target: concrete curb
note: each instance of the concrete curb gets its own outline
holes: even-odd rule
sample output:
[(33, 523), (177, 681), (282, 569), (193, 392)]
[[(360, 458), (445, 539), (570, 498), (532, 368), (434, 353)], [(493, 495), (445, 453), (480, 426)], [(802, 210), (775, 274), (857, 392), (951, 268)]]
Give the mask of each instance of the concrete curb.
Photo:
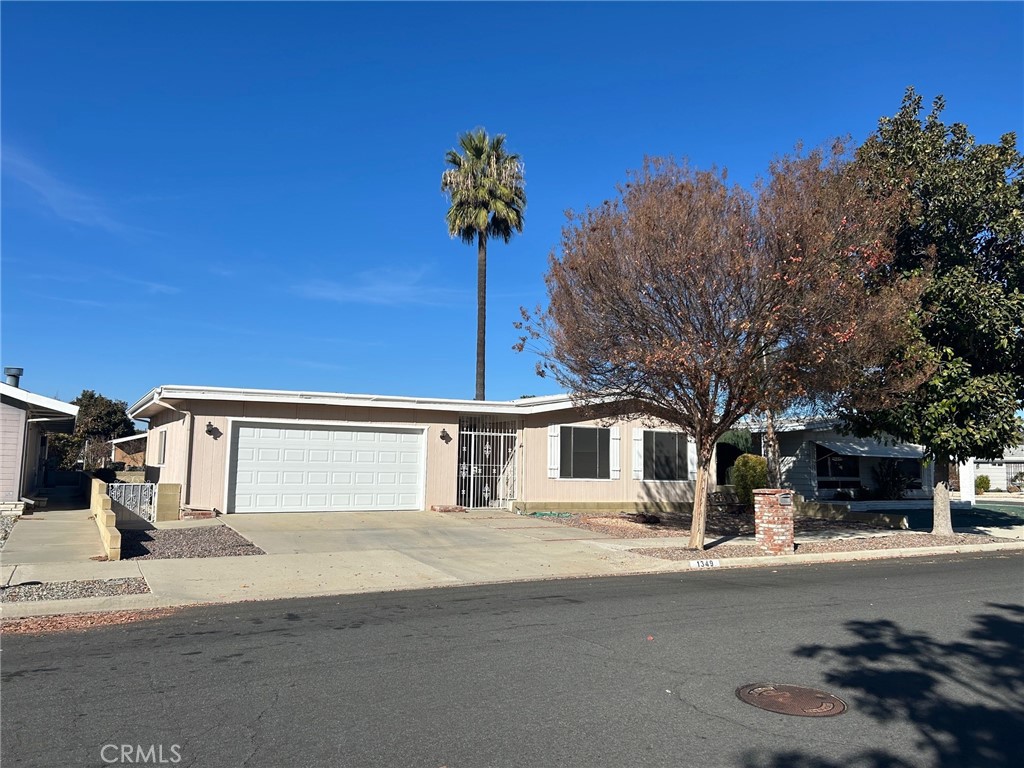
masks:
[[(643, 568), (627, 568), (615, 573), (569, 572), (537, 577), (481, 579), (451, 583), (409, 583), (382, 589), (378, 587), (350, 588), (325, 587), (321, 590), (308, 590), (300, 594), (283, 594), (277, 597), (261, 597), (253, 599), (218, 599), (212, 595), (204, 598), (168, 600), (155, 593), (122, 596), (52, 601), (31, 601), (0, 604), (4, 620), (74, 614), (97, 613), (247, 602), (261, 602), (280, 599), (410, 591), (456, 587), (592, 578), (613, 578), (621, 576), (659, 575), (669, 573), (691, 573), (700, 571), (834, 563), (948, 555), (1000, 552), (1024, 552), (1024, 541), (1010, 541), (1005, 543), (925, 547), (732, 558), (714, 558), (709, 552), (706, 559), (719, 561), (719, 566), (693, 568), (688, 560), (660, 561)], [(633, 555), (638, 558), (654, 559), (649, 556)]]
[[(1024, 541), (1014, 541), (1003, 543), (993, 543), (970, 545), (959, 545), (870, 550), (862, 550), (770, 556), (714, 558), (713, 553), (707, 553), (707, 559), (716, 559), (722, 564), (714, 569), (742, 567), (753, 567), (858, 561), (863, 560), (893, 559), (934, 555), (966, 554), (1005, 551), (1024, 551)], [(711, 570), (707, 568), (693, 568), (688, 561), (668, 561), (680, 567), (661, 570), (657, 572), (690, 571), (698, 571)]]

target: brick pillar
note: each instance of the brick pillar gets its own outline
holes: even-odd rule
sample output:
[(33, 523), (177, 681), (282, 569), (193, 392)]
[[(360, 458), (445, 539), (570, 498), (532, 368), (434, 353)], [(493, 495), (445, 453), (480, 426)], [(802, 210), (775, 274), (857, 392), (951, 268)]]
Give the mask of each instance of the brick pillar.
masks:
[(753, 489), (756, 542), (763, 553), (773, 555), (792, 554), (794, 550), (793, 495), (792, 491), (780, 489)]

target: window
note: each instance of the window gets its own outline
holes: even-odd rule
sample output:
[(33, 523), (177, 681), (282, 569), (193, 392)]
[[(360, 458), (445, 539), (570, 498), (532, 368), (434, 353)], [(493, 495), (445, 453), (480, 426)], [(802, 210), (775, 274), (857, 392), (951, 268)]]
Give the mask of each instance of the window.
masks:
[(565, 479), (610, 479), (610, 432), (609, 428), (569, 427), (563, 426), (560, 430), (560, 450), (559, 477)]
[(839, 454), (821, 445), (815, 444), (816, 450), (818, 487), (822, 489), (843, 489), (860, 487), (860, 468), (859, 457)]
[(167, 434), (166, 430), (158, 432), (158, 435), (156, 465), (160, 466), (164, 465), (166, 456), (166, 442)]
[(859, 479), (860, 475), (859, 458), (855, 456), (837, 454), (830, 449), (816, 444), (817, 468), (817, 477), (822, 478), (846, 478)]
[(688, 465), (686, 451), (688, 437), (680, 432), (643, 431), (643, 480), (684, 481), (689, 479)]
[(898, 465), (900, 473), (911, 480), (921, 480), (921, 461), (917, 459), (901, 459)]

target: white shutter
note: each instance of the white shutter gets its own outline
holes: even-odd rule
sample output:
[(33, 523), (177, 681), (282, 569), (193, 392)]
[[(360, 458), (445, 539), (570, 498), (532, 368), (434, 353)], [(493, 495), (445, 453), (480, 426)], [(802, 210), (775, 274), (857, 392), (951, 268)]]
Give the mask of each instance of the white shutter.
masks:
[(643, 480), (643, 447), (644, 429), (635, 426), (632, 430), (632, 477), (636, 480)]
[(609, 442), (610, 448), (610, 461), (609, 465), (610, 471), (610, 479), (619, 479), (621, 475), (621, 450), (620, 429), (617, 425), (610, 428), (610, 438)]
[(560, 472), (560, 429), (558, 425), (549, 425), (548, 432), (548, 478), (553, 479), (558, 479)]
[(696, 480), (697, 472), (697, 453), (695, 440), (691, 437), (687, 435), (687, 441), (686, 445), (687, 451), (687, 459), (689, 478), (692, 482)]

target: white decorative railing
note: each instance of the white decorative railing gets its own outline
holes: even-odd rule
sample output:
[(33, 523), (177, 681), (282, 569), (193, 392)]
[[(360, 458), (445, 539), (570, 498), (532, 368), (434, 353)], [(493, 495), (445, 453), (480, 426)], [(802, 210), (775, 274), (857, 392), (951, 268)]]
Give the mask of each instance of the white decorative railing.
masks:
[(149, 522), (155, 522), (156, 498), (156, 485), (152, 483), (112, 483), (107, 486), (107, 494), (113, 502), (112, 506), (119, 523), (128, 518), (123, 511), (129, 512)]

